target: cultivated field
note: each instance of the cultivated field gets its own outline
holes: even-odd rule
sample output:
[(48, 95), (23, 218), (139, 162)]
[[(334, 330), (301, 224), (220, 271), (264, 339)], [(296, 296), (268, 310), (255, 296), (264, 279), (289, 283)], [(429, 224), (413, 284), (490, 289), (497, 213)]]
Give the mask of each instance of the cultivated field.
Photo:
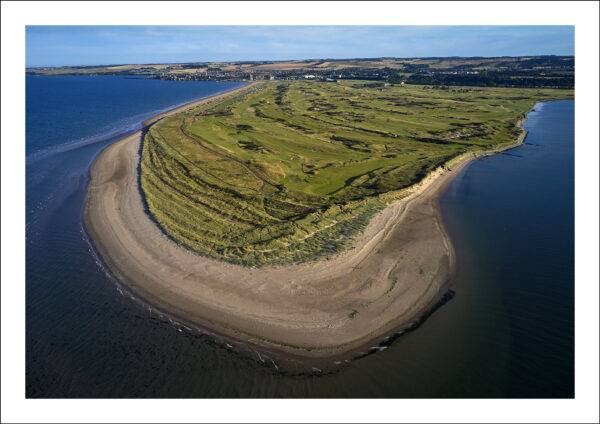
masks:
[(310, 261), (342, 251), (374, 214), (391, 201), (406, 195), (405, 188), (422, 179), (428, 172), (463, 153), (494, 148), (514, 142), (521, 132), (518, 122), (537, 100), (572, 97), (571, 90), (460, 88), (433, 88), (418, 86), (385, 86), (381, 83), (345, 81), (343, 83), (279, 82), (266, 83), (224, 100), (203, 105), (163, 119), (151, 127), (145, 137), (142, 151), (141, 183), (149, 211), (166, 234), (186, 248), (206, 256), (248, 266), (274, 265)]

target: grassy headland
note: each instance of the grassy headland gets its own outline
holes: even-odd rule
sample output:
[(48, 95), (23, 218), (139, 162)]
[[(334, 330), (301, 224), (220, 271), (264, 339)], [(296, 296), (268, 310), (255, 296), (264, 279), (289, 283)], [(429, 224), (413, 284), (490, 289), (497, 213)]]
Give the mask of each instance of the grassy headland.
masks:
[(517, 124), (536, 101), (573, 97), (571, 90), (403, 86), (359, 81), (345, 81), (340, 83), (278, 82), (267, 83), (214, 103), (207, 103), (163, 119), (151, 126), (144, 138), (141, 166), (141, 185), (149, 211), (166, 234), (186, 248), (206, 256), (242, 265), (259, 266), (304, 262), (317, 259), (343, 250), (374, 214), (391, 201), (407, 195), (405, 189), (423, 178), (429, 172), (461, 154), (494, 149), (513, 143), (522, 131)]

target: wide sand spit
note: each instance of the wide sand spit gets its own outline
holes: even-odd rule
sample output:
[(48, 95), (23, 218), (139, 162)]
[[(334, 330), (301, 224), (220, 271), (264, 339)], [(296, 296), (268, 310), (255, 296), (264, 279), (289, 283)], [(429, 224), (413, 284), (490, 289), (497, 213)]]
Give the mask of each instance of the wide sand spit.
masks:
[[(198, 255), (178, 245), (164, 234), (145, 209), (138, 178), (143, 129), (107, 147), (95, 160), (91, 168), (84, 214), (85, 225), (95, 247), (113, 274), (142, 299), (181, 320), (220, 335), (271, 351), (307, 358), (321, 359), (345, 355), (363, 348), (393, 332), (409, 327), (436, 305), (448, 290), (454, 264), (454, 251), (441, 222), (437, 196), (463, 166), (478, 155), (469, 153), (434, 171), (419, 183), (407, 189), (407, 196), (391, 204), (373, 218), (363, 233), (356, 237), (352, 247), (343, 253), (317, 262), (287, 266), (252, 268), (226, 263)], [(167, 115), (249, 88), (247, 87), (188, 104), (144, 122), (145, 128)], [(514, 144), (503, 149), (519, 145), (525, 138), (525, 130)]]

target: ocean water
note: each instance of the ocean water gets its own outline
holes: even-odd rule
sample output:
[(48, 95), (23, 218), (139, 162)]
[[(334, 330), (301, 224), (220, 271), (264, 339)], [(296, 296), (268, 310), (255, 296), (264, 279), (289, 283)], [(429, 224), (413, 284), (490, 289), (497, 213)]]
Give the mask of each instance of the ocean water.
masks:
[(527, 120), (528, 137), (523, 147), (470, 163), (439, 198), (442, 214), (457, 251), (456, 295), (414, 331), (403, 335), (387, 349), (325, 375), (296, 375), (279, 373), (269, 361), (230, 348), (207, 335), (187, 330), (144, 304), (129, 297), (100, 264), (87, 239), (81, 219), (89, 166), (100, 150), (113, 141), (116, 134), (134, 130), (140, 122), (160, 110), (239, 85), (235, 83), (176, 82), (116, 77), (27, 77), (26, 258), (26, 396), (34, 398), (91, 397), (457, 397), (572, 397), (574, 393), (573, 149), (574, 101), (558, 101), (537, 105)]
[(59, 152), (98, 142), (127, 131), (138, 129), (141, 122), (157, 113), (196, 99), (243, 85), (239, 82), (164, 81), (137, 77), (91, 76), (27, 76), (26, 81), (26, 154), (29, 161), (38, 159), (54, 152)]

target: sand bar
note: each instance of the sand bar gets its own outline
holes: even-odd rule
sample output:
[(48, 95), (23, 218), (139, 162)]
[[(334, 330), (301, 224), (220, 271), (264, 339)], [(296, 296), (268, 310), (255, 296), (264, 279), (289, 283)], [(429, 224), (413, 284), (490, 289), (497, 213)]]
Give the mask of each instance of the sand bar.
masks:
[[(86, 228), (102, 258), (116, 276), (141, 298), (184, 321), (254, 346), (306, 358), (326, 358), (350, 353), (416, 321), (447, 292), (454, 262), (454, 253), (442, 225), (437, 205), (438, 194), (463, 166), (476, 156), (472, 153), (455, 159), (449, 166), (437, 169), (420, 182), (407, 190), (408, 196), (391, 204), (372, 219), (367, 228), (356, 240), (352, 248), (341, 254), (318, 262), (281, 267), (248, 268), (202, 257), (183, 248), (164, 235), (145, 210), (138, 183), (139, 152), (143, 134), (141, 130), (107, 147), (92, 164), (84, 215)], [(199, 104), (215, 97), (188, 104), (144, 122), (147, 127), (162, 117)], [(525, 135), (524, 131), (512, 147), (521, 144)]]

